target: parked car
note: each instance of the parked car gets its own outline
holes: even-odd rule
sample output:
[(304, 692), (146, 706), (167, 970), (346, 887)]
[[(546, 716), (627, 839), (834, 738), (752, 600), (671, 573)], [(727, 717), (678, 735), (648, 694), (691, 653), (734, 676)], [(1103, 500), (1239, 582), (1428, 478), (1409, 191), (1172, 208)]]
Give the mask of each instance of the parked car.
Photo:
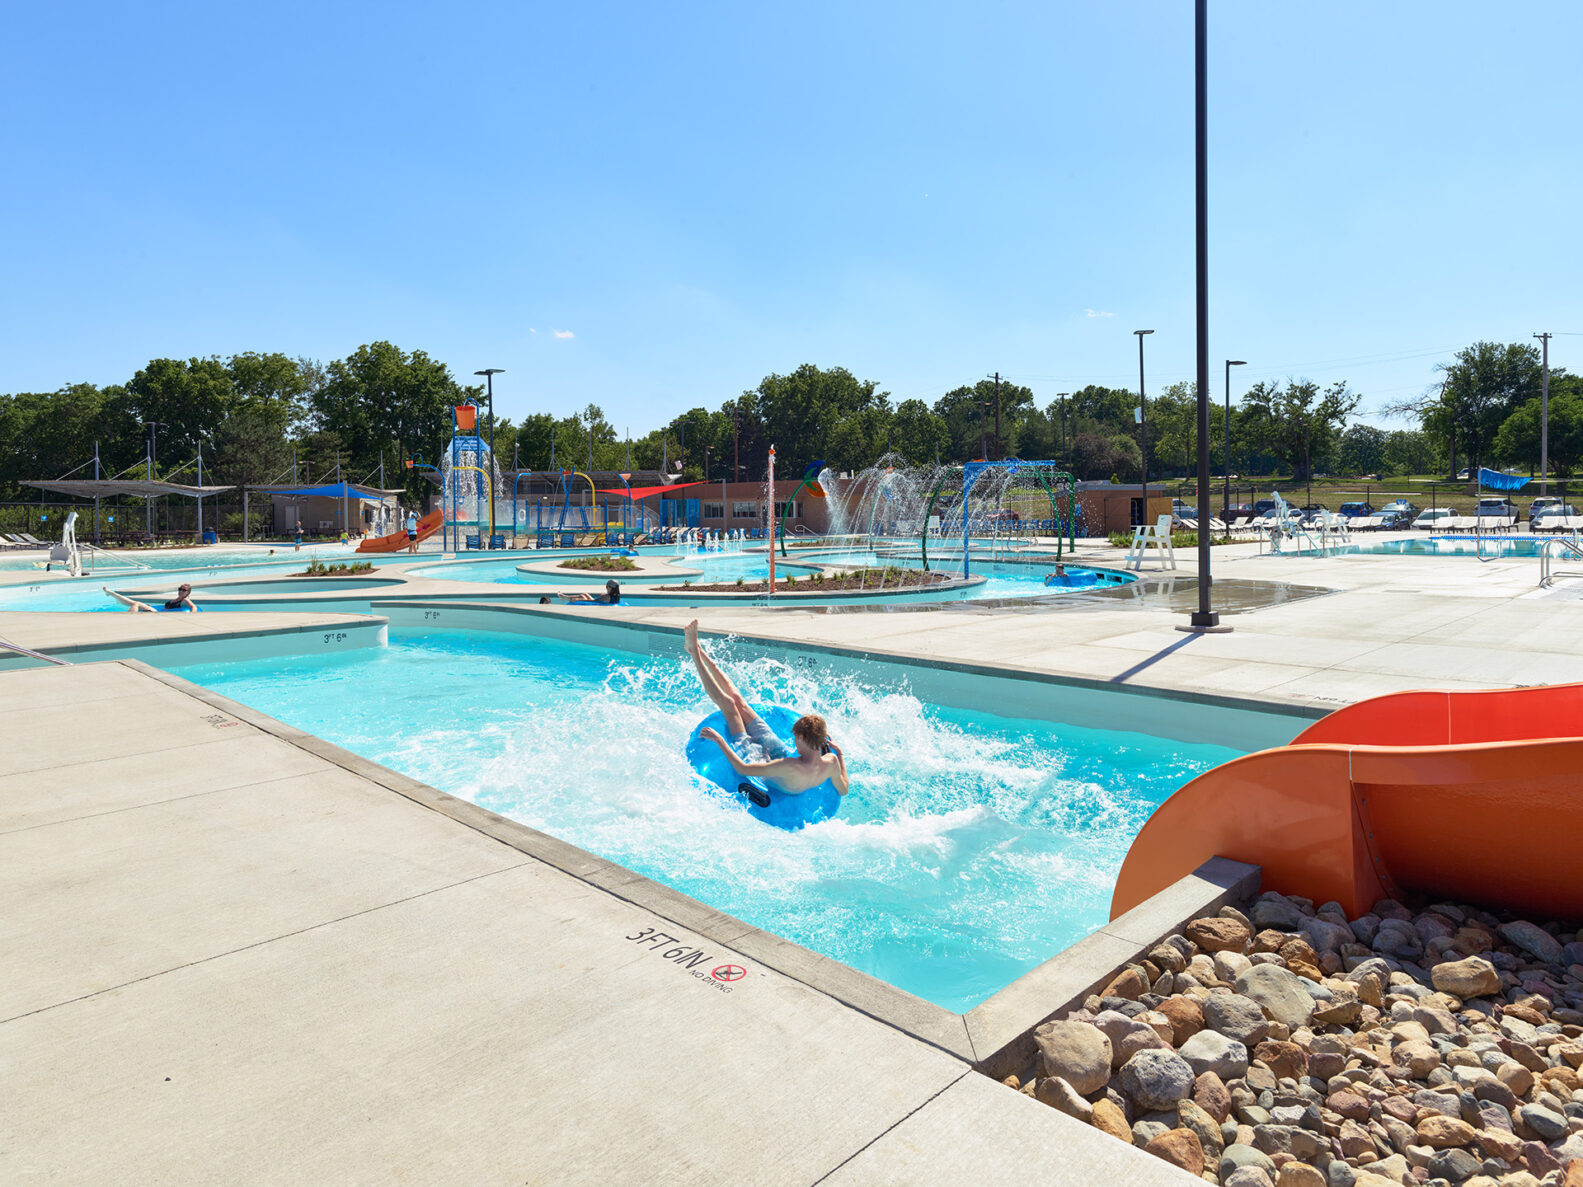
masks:
[(1227, 506), (1225, 510), (1225, 522), (1230, 523), (1235, 520), (1252, 518), (1255, 514), (1255, 508), (1249, 504), (1236, 504)]
[(1453, 507), (1438, 507), (1422, 511), (1413, 522), (1413, 528), (1417, 530), (1431, 530), (1445, 526), (1447, 520), (1457, 517), (1460, 513)]
[(1421, 510), (1419, 506), (1405, 499), (1397, 499), (1385, 505), (1381, 510), (1398, 512), (1410, 522), (1418, 516)]
[(1570, 504), (1561, 504), (1557, 499), (1546, 499), (1544, 505), (1531, 515), (1530, 528), (1535, 531), (1549, 531), (1560, 530), (1566, 526), (1565, 521), (1568, 517), (1574, 517), (1578, 514), (1575, 506)]
[(1253, 512), (1256, 517), (1262, 517), (1267, 515), (1274, 511), (1277, 503), (1272, 499), (1257, 500), (1253, 505)]
[(1317, 527), (1322, 521), (1323, 515), (1328, 509), (1322, 505), (1312, 504), (1300, 507), (1300, 522), (1306, 526)]
[(1359, 518), (1366, 519), (1374, 514), (1374, 508), (1367, 502), (1345, 502), (1340, 505), (1337, 514), (1346, 519)]
[(1511, 518), (1517, 516), (1517, 510), (1510, 500), (1503, 497), (1481, 497), (1475, 515), (1480, 518)]
[(1531, 521), (1548, 511), (1561, 507), (1562, 501), (1559, 497), (1549, 496), (1537, 497), (1531, 502), (1528, 514)]
[(1370, 530), (1403, 530), (1412, 526), (1412, 521), (1403, 513), (1399, 511), (1386, 510), (1375, 513), (1364, 522)]

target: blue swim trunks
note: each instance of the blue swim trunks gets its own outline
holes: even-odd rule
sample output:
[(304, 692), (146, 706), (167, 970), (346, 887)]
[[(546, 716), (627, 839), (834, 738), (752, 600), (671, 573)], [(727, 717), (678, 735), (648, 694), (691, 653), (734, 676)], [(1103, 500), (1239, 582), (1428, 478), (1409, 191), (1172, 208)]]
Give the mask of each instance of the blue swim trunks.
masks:
[(795, 747), (782, 740), (765, 722), (755, 716), (744, 720), (744, 732), (732, 736), (729, 740), (732, 749), (746, 761), (754, 761), (747, 751), (748, 746), (756, 747), (768, 760), (795, 757), (796, 753)]

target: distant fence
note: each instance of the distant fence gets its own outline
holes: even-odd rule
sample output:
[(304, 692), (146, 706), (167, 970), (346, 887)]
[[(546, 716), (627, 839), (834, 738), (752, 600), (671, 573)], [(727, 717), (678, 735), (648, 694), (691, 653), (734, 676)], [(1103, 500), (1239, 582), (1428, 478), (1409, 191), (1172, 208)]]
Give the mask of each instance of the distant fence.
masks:
[[(59, 541), (68, 513), (77, 511), (76, 537), (81, 541), (197, 538), (198, 530), (198, 509), (193, 499), (156, 499), (151, 513), (142, 500), (132, 503), (102, 501), (96, 522), (93, 502), (0, 502), (0, 532), (27, 533), (39, 538)], [(217, 532), (221, 538), (241, 540), (244, 532), (241, 501), (216, 503), (206, 499), (203, 506), (203, 530)], [(271, 514), (267, 500), (253, 500), (248, 509), (252, 539), (271, 539)]]
[[(1461, 504), (1465, 514), (1472, 514), (1480, 493), (1475, 482), (1430, 484), (1387, 479), (1379, 481), (1327, 478), (1310, 483), (1270, 478), (1253, 483), (1231, 483), (1229, 505), (1251, 505), (1270, 498), (1276, 490), (1292, 506), (1319, 505), (1335, 512), (1343, 502), (1367, 502), (1378, 511), (1393, 501), (1405, 500), (1421, 508)], [(1157, 484), (1164, 493), (1191, 505), (1197, 505), (1197, 480), (1171, 479)], [(1540, 496), (1542, 488), (1536, 477), (1518, 492), (1482, 491), (1484, 497), (1498, 497), (1503, 493), (1525, 511), (1529, 501)], [(1222, 479), (1210, 479), (1210, 509), (1217, 514), (1224, 498)], [(1551, 478), (1547, 494), (1570, 502), (1567, 479)]]

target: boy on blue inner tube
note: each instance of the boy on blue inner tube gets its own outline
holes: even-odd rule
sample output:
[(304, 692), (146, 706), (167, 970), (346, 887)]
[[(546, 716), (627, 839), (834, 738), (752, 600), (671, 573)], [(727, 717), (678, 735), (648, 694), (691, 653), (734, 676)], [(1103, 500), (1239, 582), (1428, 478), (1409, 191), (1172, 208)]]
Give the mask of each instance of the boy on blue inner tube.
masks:
[[(712, 728), (703, 729), (700, 736), (718, 745), (738, 776), (761, 779), (776, 790), (793, 796), (810, 790), (829, 780), (842, 797), (850, 790), (842, 750), (828, 738), (825, 720), (814, 713), (800, 717), (793, 727), (793, 744), (789, 746), (764, 722), (702, 648), (698, 639), (696, 619), (685, 629), (685, 649), (692, 658), (705, 691), (725, 718), (732, 735), (729, 742)], [(764, 761), (745, 761), (741, 755), (750, 745), (765, 755)]]

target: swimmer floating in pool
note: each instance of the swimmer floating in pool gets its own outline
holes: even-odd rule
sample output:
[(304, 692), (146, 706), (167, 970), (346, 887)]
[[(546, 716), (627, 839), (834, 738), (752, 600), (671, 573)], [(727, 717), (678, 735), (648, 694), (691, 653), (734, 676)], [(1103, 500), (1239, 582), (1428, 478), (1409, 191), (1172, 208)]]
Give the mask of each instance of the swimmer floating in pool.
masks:
[[(793, 746), (780, 739), (756, 713), (699, 644), (695, 619), (685, 629), (685, 649), (693, 660), (704, 689), (724, 717), (732, 734), (729, 742), (713, 729), (705, 728), (699, 735), (719, 746), (738, 775), (767, 781), (785, 794), (801, 794), (829, 780), (843, 797), (849, 792), (849, 781), (842, 750), (828, 737), (824, 718), (811, 714), (800, 717), (793, 727)], [(739, 754), (751, 744), (768, 756), (768, 761), (745, 762)]]
[(104, 592), (126, 606), (129, 612), (190, 611), (197, 611), (198, 608), (191, 598), (191, 586), (183, 583), (178, 589), (176, 596), (161, 607), (155, 607), (102, 586)]
[(621, 596), (619, 583), (613, 579), (606, 581), (605, 592), (602, 596), (585, 593), (567, 596), (566, 602), (588, 602), (602, 604), (620, 604)]

